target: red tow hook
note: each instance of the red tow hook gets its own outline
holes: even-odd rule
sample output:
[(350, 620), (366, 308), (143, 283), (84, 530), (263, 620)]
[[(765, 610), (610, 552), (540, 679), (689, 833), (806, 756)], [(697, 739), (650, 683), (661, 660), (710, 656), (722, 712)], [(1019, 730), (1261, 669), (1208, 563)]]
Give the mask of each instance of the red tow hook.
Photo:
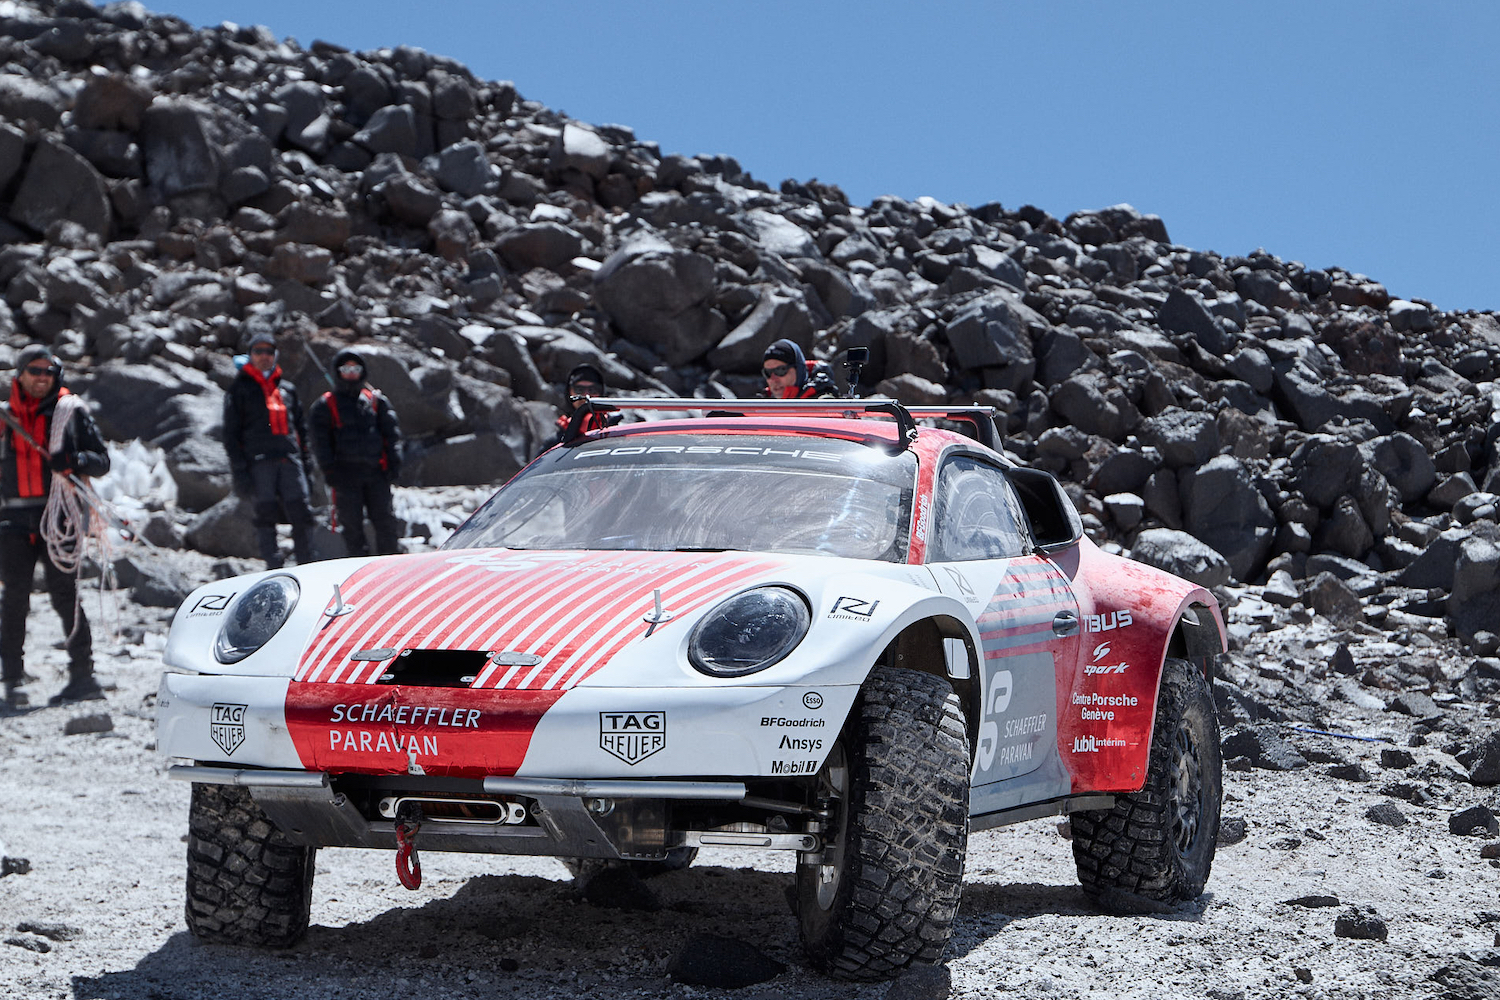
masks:
[(395, 832), (398, 845), (396, 855), (396, 871), (401, 884), (409, 890), (415, 890), (420, 887), (422, 878), (420, 862), (415, 844), (415, 839), (421, 825), (419, 811), (413, 810), (396, 819)]

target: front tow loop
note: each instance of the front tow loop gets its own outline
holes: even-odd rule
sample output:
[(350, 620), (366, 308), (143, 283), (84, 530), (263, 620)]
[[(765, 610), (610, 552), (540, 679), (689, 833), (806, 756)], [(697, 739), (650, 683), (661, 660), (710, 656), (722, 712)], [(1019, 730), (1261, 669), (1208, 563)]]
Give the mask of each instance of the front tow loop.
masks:
[(422, 878), (420, 862), (415, 842), (416, 837), (421, 825), (421, 810), (413, 804), (406, 804), (396, 819), (395, 832), (397, 841), (396, 868), (399, 881), (409, 890), (415, 890), (420, 887)]

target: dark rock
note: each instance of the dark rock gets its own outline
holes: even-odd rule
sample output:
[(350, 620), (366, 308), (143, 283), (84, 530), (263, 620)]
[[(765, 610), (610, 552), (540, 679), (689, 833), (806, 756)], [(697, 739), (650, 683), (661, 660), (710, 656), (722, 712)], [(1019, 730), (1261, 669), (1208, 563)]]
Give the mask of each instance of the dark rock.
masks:
[(45, 954), (51, 952), (51, 945), (46, 941), (38, 938), (13, 936), (5, 938), (4, 944), (41, 954)]
[(1215, 550), (1186, 532), (1165, 528), (1145, 530), (1136, 538), (1131, 554), (1134, 559), (1182, 577), (1202, 586), (1211, 588), (1221, 586), (1230, 580), (1231, 570), (1228, 561)]
[(553, 222), (542, 222), (514, 227), (496, 241), (495, 249), (510, 267), (518, 271), (536, 267), (555, 269), (578, 256), (583, 247), (583, 239), (576, 231)]
[(1309, 766), (1309, 762), (1293, 747), (1282, 739), (1273, 725), (1257, 725), (1226, 736), (1222, 741), (1223, 757), (1246, 757), (1257, 767), (1268, 770), (1285, 771), (1300, 769)]
[(15, 929), (19, 932), (33, 934), (55, 942), (67, 942), (77, 940), (85, 936), (84, 931), (80, 928), (66, 924), (26, 920), (18, 923)]
[(1456, 812), (1450, 815), (1448, 825), (1450, 833), (1460, 836), (1494, 836), (1500, 833), (1500, 822), (1490, 808), (1481, 803)]
[(149, 607), (176, 608), (187, 596), (195, 588), (177, 567), (161, 559), (138, 559), (133, 561), (136, 571), (135, 578), (129, 585), (131, 589), (131, 600), (138, 605)]
[(1121, 441), (1140, 423), (1140, 413), (1121, 387), (1108, 378), (1096, 372), (1084, 372), (1067, 379), (1049, 391), (1050, 406), (1068, 422), (1089, 434), (1101, 436), (1113, 441)]
[(1472, 535), (1460, 543), (1447, 610), (1459, 635), (1472, 642), (1480, 632), (1492, 630), (1500, 619), (1500, 527), (1491, 522), (1477, 522), (1471, 526)]
[(110, 203), (105, 183), (98, 171), (86, 158), (59, 141), (46, 139), (39, 143), (29, 162), (9, 213), (10, 219), (40, 233), (59, 221), (75, 222), (89, 232), (103, 237), (109, 234), (111, 215)]
[(1307, 583), (1303, 592), (1303, 601), (1309, 608), (1340, 625), (1349, 626), (1362, 620), (1362, 606), (1359, 599), (1349, 585), (1330, 573), (1324, 571)]
[(1500, 784), (1500, 733), (1491, 733), (1478, 743), (1472, 752), (1473, 762), (1470, 766), (1469, 781), (1475, 785), (1487, 786)]
[(524, 436), (508, 438), (492, 431), (459, 435), (444, 439), (431, 445), (419, 454), (414, 463), (408, 458), (409, 470), (406, 475), (413, 482), (426, 486), (489, 484), (497, 485), (509, 479), (525, 464), (529, 448)]
[(661, 909), (661, 905), (655, 894), (630, 867), (621, 865), (606, 867), (589, 877), (582, 889), (582, 898), (590, 904), (601, 908), (637, 912), (655, 912)]
[(1264, 497), (1251, 481), (1244, 464), (1231, 456), (1222, 455), (1214, 458), (1200, 468), (1184, 473), (1187, 477), (1183, 490), (1183, 519), (1186, 530), (1225, 557), (1236, 580), (1252, 580), (1265, 568), (1278, 523)]
[(63, 730), (64, 735), (80, 735), (106, 733), (114, 730), (114, 726), (111, 716), (106, 711), (75, 716), (65, 723)]
[(800, 295), (793, 295), (771, 286), (764, 286), (751, 313), (708, 354), (708, 363), (713, 367), (733, 372), (748, 372), (758, 370), (766, 348), (777, 339), (788, 339), (798, 344), (807, 354), (811, 351), (813, 332), (812, 320)]
[(1016, 294), (1008, 290), (996, 290), (975, 299), (953, 316), (945, 328), (945, 336), (953, 351), (959, 369), (996, 368), (1010, 369), (1016, 372), (1015, 384), (995, 387), (1016, 390), (1036, 371), (1030, 329), (1045, 330), (1048, 324), (1034, 311), (1022, 303)]
[(1394, 748), (1382, 748), (1380, 758), (1381, 767), (1393, 769), (1405, 769), (1411, 767), (1415, 762), (1414, 756), (1406, 751)]
[(190, 521), (185, 532), (185, 540), (192, 549), (209, 555), (251, 558), (259, 555), (250, 505), (234, 495), (229, 495)]
[(1386, 941), (1388, 934), (1387, 924), (1373, 907), (1350, 906), (1336, 918), (1334, 932), (1336, 937), (1363, 940)]
[(1386, 708), (1390, 711), (1420, 719), (1431, 719), (1441, 716), (1443, 712), (1430, 696), (1422, 692), (1406, 691), (1394, 696)]
[(1454, 528), (1444, 531), (1435, 537), (1422, 543), (1422, 550), (1412, 562), (1400, 574), (1397, 579), (1400, 585), (1417, 589), (1429, 589), (1452, 590), (1455, 570), (1463, 542), (1472, 535), (1469, 530)]
[(1321, 908), (1341, 905), (1338, 897), (1333, 895), (1308, 895), (1282, 901), (1283, 905), (1289, 905), (1310, 908)]
[(1364, 814), (1371, 822), (1381, 825), (1397, 828), (1407, 825), (1409, 821), (1394, 803), (1382, 802), (1369, 807)]
[(1176, 468), (1187, 466), (1196, 467), (1206, 462), (1218, 451), (1219, 439), (1214, 415), (1206, 412), (1186, 410), (1173, 406), (1142, 422), (1136, 432), (1145, 444), (1155, 447), (1169, 467)]
[(373, 113), (365, 127), (352, 137), (352, 141), (373, 154), (391, 153), (414, 157), (418, 153), (417, 120), (416, 112), (409, 104), (382, 107)]
[(1355, 782), (1367, 782), (1371, 779), (1369, 774), (1359, 763), (1346, 763), (1332, 765), (1324, 772), (1330, 777)]
[(1219, 848), (1244, 842), (1248, 833), (1246, 821), (1241, 817), (1222, 817), (1220, 824), (1216, 844)]
[(785, 965), (770, 958), (753, 946), (737, 940), (716, 935), (699, 933), (689, 938), (668, 964), (667, 971), (670, 978), (685, 985), (721, 989), (738, 989), (775, 979), (785, 971)]
[(724, 317), (707, 304), (714, 290), (714, 269), (712, 260), (704, 255), (678, 250), (661, 240), (649, 238), (629, 243), (609, 257), (594, 276), (595, 294), (599, 305), (628, 339), (654, 350), (669, 365), (678, 365), (700, 356), (723, 339), (726, 329)]

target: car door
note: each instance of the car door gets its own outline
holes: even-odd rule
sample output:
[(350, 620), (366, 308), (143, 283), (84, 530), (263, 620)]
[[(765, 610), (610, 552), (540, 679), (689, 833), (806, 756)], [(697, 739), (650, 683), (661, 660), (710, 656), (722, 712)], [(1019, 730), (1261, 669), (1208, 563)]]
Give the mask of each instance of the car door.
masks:
[(1002, 467), (975, 453), (957, 452), (944, 456), (934, 481), (934, 528), (928, 563), (942, 591), (965, 602), (973, 613), (982, 639), (981, 716), (977, 730), (971, 808), (976, 814), (1067, 794), (1072, 786), (1057, 754), (1058, 690), (1065, 689), (1077, 656), (1079, 640), (1078, 602), (1063, 572), (1033, 546), (1024, 510)]

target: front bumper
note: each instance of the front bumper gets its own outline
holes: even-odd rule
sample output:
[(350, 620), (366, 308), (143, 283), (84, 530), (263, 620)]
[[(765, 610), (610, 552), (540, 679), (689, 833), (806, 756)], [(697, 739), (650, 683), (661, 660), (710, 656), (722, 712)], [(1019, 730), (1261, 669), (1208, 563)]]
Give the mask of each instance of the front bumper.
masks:
[(233, 767), (379, 775), (441, 776), (466, 778), (537, 777), (567, 781), (628, 780), (722, 776), (737, 780), (811, 775), (819, 769), (857, 695), (857, 685), (757, 686), (731, 684), (668, 688), (574, 687), (565, 692), (300, 683), (283, 678), (166, 673), (158, 695), (158, 749), (168, 757)]

